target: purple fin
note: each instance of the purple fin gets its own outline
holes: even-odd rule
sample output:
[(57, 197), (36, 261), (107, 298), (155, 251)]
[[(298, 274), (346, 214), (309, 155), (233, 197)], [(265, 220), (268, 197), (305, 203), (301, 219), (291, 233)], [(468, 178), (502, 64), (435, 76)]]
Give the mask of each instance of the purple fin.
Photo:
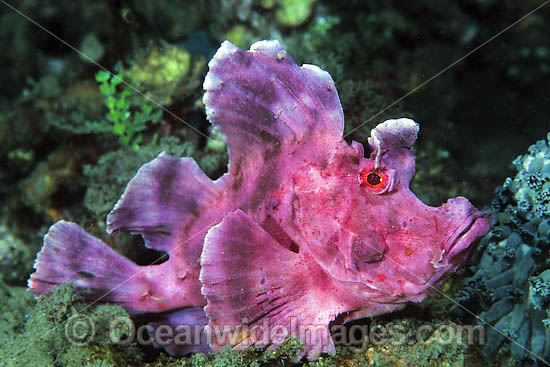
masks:
[[(153, 315), (155, 320), (148, 323), (153, 329), (149, 331), (149, 335), (152, 339), (153, 345), (157, 348), (163, 348), (168, 353), (173, 356), (182, 356), (191, 353), (206, 353), (210, 352), (204, 328), (208, 322), (208, 320), (202, 307), (192, 307)], [(168, 337), (162, 337), (162, 335), (168, 335)]]
[(246, 160), (285, 149), (284, 143), (288, 141), (295, 143), (286, 145), (286, 149), (301, 147), (326, 151), (335, 141), (342, 142), (343, 122), (343, 113), (333, 80), (328, 73), (313, 65), (298, 66), (276, 40), (258, 42), (252, 45), (250, 51), (243, 51), (226, 40), (209, 63), (209, 71), (204, 82), (205, 95), (203, 99), (206, 109), (208, 119), (227, 136), (231, 164), (230, 170), (236, 169)]
[(310, 358), (316, 358), (321, 352), (335, 353), (334, 345), (331, 339), (328, 324), (335, 316), (330, 294), (330, 282), (319, 266), (303, 255), (294, 253), (278, 243), (243, 211), (238, 210), (225, 217), (223, 221), (208, 232), (201, 257), (201, 268), (200, 279), (202, 286), (202, 292), (207, 301), (205, 311), (209, 320), (208, 331), (212, 336), (211, 346), (216, 350), (228, 344), (240, 350), (250, 345), (277, 347), (288, 336), (293, 335), (301, 339), (305, 346), (304, 353)]
[[(142, 235), (148, 248), (169, 252), (178, 247), (178, 251), (190, 259), (199, 259), (202, 244), (202, 238), (208, 227), (211, 212), (203, 209), (214, 206), (208, 204), (212, 202), (220, 202), (223, 192), (219, 189), (221, 181), (215, 183), (206, 176), (192, 158), (176, 158), (162, 152), (157, 158), (141, 167), (137, 174), (129, 183), (123, 195), (107, 218), (107, 233), (123, 230)], [(203, 229), (204, 234), (197, 235)]]
[(29, 279), (29, 287), (32, 292), (37, 295), (50, 292), (57, 285), (68, 283), (74, 284), (82, 293), (88, 302), (111, 302), (120, 304), (130, 312), (135, 311), (136, 294), (140, 294), (142, 286), (140, 284), (139, 267), (131, 261), (117, 253), (103, 242), (87, 233), (76, 224), (64, 221), (59, 221), (52, 226), (44, 239), (44, 246), (38, 255), (34, 266), (36, 270)]

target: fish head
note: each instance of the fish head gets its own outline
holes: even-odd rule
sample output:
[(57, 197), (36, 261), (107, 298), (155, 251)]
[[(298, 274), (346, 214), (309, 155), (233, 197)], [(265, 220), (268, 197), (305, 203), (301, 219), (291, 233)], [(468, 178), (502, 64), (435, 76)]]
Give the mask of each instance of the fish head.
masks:
[[(411, 148), (417, 137), (418, 124), (409, 119), (387, 120), (375, 128), (369, 141), (371, 152), (370, 157), (361, 156), (357, 159), (349, 159), (350, 155), (342, 155), (339, 162), (317, 170), (309, 169), (295, 192), (294, 206), (303, 237), (304, 247), (329, 275), (341, 282), (360, 284), (359, 288), (369, 299), (383, 303), (418, 301), (422, 299), (467, 260), (476, 240), (489, 231), (491, 214), (477, 209), (464, 197), (451, 198), (444, 205), (433, 207), (425, 204), (408, 188), (415, 171), (415, 161)], [(362, 155), (362, 147), (354, 143), (354, 152)]]

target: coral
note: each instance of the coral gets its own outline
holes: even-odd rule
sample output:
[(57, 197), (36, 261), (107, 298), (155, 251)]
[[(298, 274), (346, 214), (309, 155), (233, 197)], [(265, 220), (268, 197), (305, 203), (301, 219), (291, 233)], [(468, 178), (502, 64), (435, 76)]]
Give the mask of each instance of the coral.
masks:
[(302, 24), (311, 16), (314, 7), (317, 0), (279, 0), (278, 3), (279, 6), (275, 14), (277, 20), (281, 25), (290, 27), (294, 27), (298, 26)]
[[(37, 305), (30, 313), (23, 330), (16, 330), (11, 335), (7, 335), (0, 349), (0, 358), (6, 367), (35, 366), (43, 366), (52, 367), (57, 366), (78, 367), (88, 365), (95, 365), (130, 366), (141, 362), (142, 354), (135, 344), (131, 343), (124, 345), (114, 343), (109, 332), (109, 324), (116, 318), (129, 318), (128, 314), (120, 307), (111, 305), (87, 306), (78, 294), (74, 293), (72, 285), (64, 285), (55, 289), (50, 295), (41, 297)], [(94, 326), (94, 334), (81, 345), (75, 343), (70, 340), (73, 330), (77, 338), (92, 330), (86, 322), (91, 322)], [(80, 324), (70, 324), (75, 320), (81, 320)], [(114, 335), (125, 330), (115, 330)]]
[(185, 37), (192, 31), (198, 27), (201, 21), (203, 21), (208, 12), (212, 12), (212, 8), (209, 1), (189, 1), (178, 3), (168, 0), (159, 0), (155, 1), (143, 0), (136, 0), (128, 7), (129, 11), (137, 13), (134, 17), (145, 21), (144, 28), (150, 31), (159, 32), (162, 27), (162, 34), (161, 38), (168, 39), (169, 41), (180, 40)]
[(47, 131), (53, 129), (65, 133), (59, 137), (64, 137), (67, 133), (74, 134), (88, 134), (94, 132), (93, 126), (87, 124), (87, 121), (99, 119), (103, 111), (102, 102), (102, 97), (98, 90), (97, 85), (89, 80), (73, 81), (71, 85), (65, 85), (67, 82), (56, 76), (45, 76), (38, 81), (33, 83), (30, 89), (19, 102), (21, 107), (25, 106), (27, 113), (42, 121), (40, 128)]
[(231, 367), (247, 366), (256, 367), (265, 367), (272, 366), (276, 363), (279, 365), (294, 365), (291, 361), (293, 356), (297, 354), (302, 348), (302, 344), (297, 339), (288, 339), (282, 347), (276, 350), (263, 350), (259, 348), (249, 348), (243, 351), (234, 351), (227, 348), (216, 354), (194, 354), (186, 358), (174, 358), (163, 356), (153, 364), (146, 366), (149, 367)]
[(87, 33), (83, 38), (81, 42), (80, 48), (83, 55), (80, 55), (83, 60), (89, 62), (93, 64), (99, 62), (103, 57), (105, 53), (104, 47), (100, 41), (94, 33)]
[(123, 78), (135, 87), (144, 92), (149, 97), (157, 103), (163, 105), (170, 104), (173, 100), (173, 94), (186, 83), (186, 80), (195, 64), (192, 62), (190, 53), (181, 47), (172, 45), (166, 45), (162, 47), (153, 47), (146, 53), (142, 57), (137, 59), (129, 69), (123, 72)]
[(0, 361), (2, 361), (4, 353), (1, 346), (5, 346), (8, 341), (12, 340), (14, 334), (23, 332), (28, 313), (35, 304), (33, 296), (23, 287), (8, 286), (0, 275)]
[[(469, 352), (465, 333), (460, 334), (461, 326), (445, 320), (422, 321), (413, 318), (409, 318), (387, 321), (379, 320), (375, 318), (370, 326), (366, 354), (368, 358), (369, 365), (380, 366), (460, 366), (469, 365), (465, 362), (471, 357)], [(390, 338), (388, 342), (381, 343), (378, 339), (383, 332), (381, 340)], [(475, 330), (469, 335), (475, 336)], [(366, 363), (356, 365), (367, 365)], [(419, 332), (422, 328), (423, 332)]]
[(27, 278), (32, 271), (32, 265), (33, 255), (27, 245), (20, 239), (15, 236), (8, 228), (5, 224), (0, 224), (0, 278), (1, 278), (8, 283), (22, 285), (22, 281)]
[(459, 294), (458, 298), (462, 305), (473, 312), (480, 312), (480, 317), (495, 327), (487, 327), (487, 343), (483, 348), (483, 353), (489, 357), (500, 350), (501, 354), (510, 353), (517, 362), (527, 359), (537, 361), (541, 358), (550, 359), (550, 328), (544, 327), (549, 323), (545, 319), (550, 299), (550, 262), (544, 254), (548, 253), (550, 242), (549, 224), (550, 162), (549, 134), (547, 140), (541, 140), (530, 147), (528, 153), (517, 157), (512, 164), (518, 173), (512, 178), (507, 178), (502, 186), (496, 190), (496, 197), (493, 206), (496, 213), (496, 223), (491, 232), (482, 240), (478, 252), (475, 273), (464, 281), (465, 287)]
[(224, 38), (237, 46), (241, 48), (246, 48), (250, 42), (251, 38), (247, 31), (246, 27), (242, 25), (238, 24), (229, 29)]
[[(375, 366), (383, 366), (388, 367), (408, 365), (425, 366), (474, 366), (468, 363), (471, 358), (466, 341), (459, 337), (449, 334), (452, 330), (460, 330), (458, 325), (442, 321), (421, 322), (414, 319), (407, 319), (389, 321), (382, 318), (375, 318), (372, 323), (363, 325), (357, 324), (353, 326), (354, 334), (342, 337), (352, 344), (336, 346), (336, 356), (323, 355), (317, 361), (305, 361), (297, 362), (292, 360), (292, 356), (301, 350), (302, 346), (297, 339), (289, 339), (277, 350), (263, 350), (251, 347), (243, 351), (233, 351), (227, 348), (216, 354), (196, 354), (183, 358), (176, 358), (164, 356), (146, 367), (196, 367), (241, 366), (270, 367), (280, 366), (305, 367)], [(427, 331), (421, 335), (421, 339), (417, 339), (416, 331), (421, 326)]]
[(138, 151), (129, 151), (126, 149), (122, 149), (106, 153), (99, 158), (97, 163), (93, 165), (85, 165), (83, 171), (84, 175), (87, 180), (87, 189), (84, 201), (84, 205), (91, 211), (100, 216), (104, 216), (108, 211), (112, 209), (117, 200), (120, 196), (129, 180), (135, 175), (140, 166), (156, 157), (160, 152), (165, 151), (176, 156), (186, 156), (191, 155), (194, 151), (194, 146), (190, 143), (185, 143), (181, 144), (177, 138), (173, 137), (162, 138), (159, 145), (155, 145), (154, 142), (143, 146)]
[(69, 145), (63, 145), (57, 150), (49, 154), (46, 159), (37, 165), (29, 176), (24, 180), (19, 185), (24, 202), (33, 209), (38, 212), (47, 214), (51, 219), (57, 219), (56, 210), (54, 200), (56, 194), (63, 190), (65, 196), (80, 189), (77, 178), (79, 174), (79, 161), (84, 151), (76, 151)]

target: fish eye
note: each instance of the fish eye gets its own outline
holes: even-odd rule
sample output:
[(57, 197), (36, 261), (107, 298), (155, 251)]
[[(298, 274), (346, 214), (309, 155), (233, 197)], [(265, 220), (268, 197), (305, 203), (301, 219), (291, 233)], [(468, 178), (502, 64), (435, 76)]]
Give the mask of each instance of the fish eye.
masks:
[(360, 187), (369, 192), (376, 194), (381, 194), (386, 193), (392, 191), (396, 180), (395, 171), (391, 169), (383, 170), (371, 168), (366, 168), (360, 172), (359, 179)]
[(361, 173), (361, 183), (367, 185), (372, 188), (379, 188), (383, 186), (384, 186), (386, 179), (380, 172), (372, 171), (366, 171)]

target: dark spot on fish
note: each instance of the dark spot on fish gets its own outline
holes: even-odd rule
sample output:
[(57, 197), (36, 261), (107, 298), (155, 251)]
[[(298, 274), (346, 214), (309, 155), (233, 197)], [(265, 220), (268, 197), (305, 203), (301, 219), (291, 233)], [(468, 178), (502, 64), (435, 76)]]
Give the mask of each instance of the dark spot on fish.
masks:
[(237, 80), (237, 84), (248, 93), (253, 96), (260, 101), (268, 105), (271, 105), (278, 99), (275, 88), (271, 79), (267, 78), (251, 78), (250, 76), (246, 76), (248, 77)]
[(266, 145), (276, 145), (280, 144), (280, 138), (277, 136), (269, 132), (264, 130), (257, 126), (250, 124), (248, 124), (242, 127), (246, 130), (253, 135), (257, 136), (261, 141), (263, 143)]
[(326, 170), (326, 169), (328, 165), (328, 161), (327, 159), (323, 157), (318, 161), (318, 165), (320, 170)]
[(388, 247), (383, 237), (376, 232), (371, 231), (355, 235), (352, 240), (352, 253), (351, 253), (353, 262), (357, 269), (361, 270), (362, 265), (375, 263), (380, 261), (384, 258), (387, 251), (388, 251)]
[(92, 279), (95, 278), (95, 275), (86, 271), (81, 270), (77, 272), (78, 275), (84, 278)]
[(327, 242), (326, 246), (323, 249), (323, 257), (327, 259), (333, 259), (339, 256), (340, 256), (339, 249), (338, 251), (339, 235), (338, 233), (334, 233)]
[(273, 146), (272, 149), (266, 149), (263, 154), (263, 157), (264, 161), (268, 161), (273, 160), (279, 155), (281, 150), (280, 148), (280, 144), (277, 144)]
[(231, 170), (233, 176), (232, 189), (233, 191), (237, 191), (242, 185), (243, 181), (243, 171), (242, 173), (243, 158), (240, 157), (236, 160), (235, 165), (233, 170), (233, 166)]
[(255, 190), (249, 199), (247, 203), (248, 208), (254, 210), (262, 206), (266, 199), (269, 193), (275, 191), (279, 187), (280, 183), (279, 179), (273, 164), (264, 164), (262, 171), (259, 175), (256, 184)]
[[(249, 52), (239, 49), (231, 56), (233, 59), (235, 64), (240, 67), (245, 66), (243, 67), (248, 67), (252, 60), (252, 56), (247, 53)], [(231, 70), (234, 71), (233, 67)]]
[(184, 213), (188, 213), (196, 217), (200, 216), (200, 211), (195, 196), (197, 195), (184, 195), (178, 194), (178, 191), (184, 190), (178, 181), (178, 173), (181, 168), (180, 164), (175, 164), (174, 160), (171, 160), (157, 168), (152, 174), (158, 183), (154, 190), (157, 190), (157, 201), (161, 203), (169, 203)]
[(287, 249), (295, 253), (299, 253), (299, 247), (277, 221), (276, 219), (269, 215), (262, 224), (262, 227), (272, 238), (276, 240), (278, 244)]
[(184, 200), (185, 205), (184, 206), (187, 210), (187, 212), (194, 216), (196, 218), (200, 216), (201, 212), (200, 213), (200, 208), (196, 200), (195, 199), (192, 199), (188, 200)]
[(155, 172), (152, 172), (153, 177), (155, 178), (158, 184), (156, 188), (158, 200), (163, 203), (167, 203), (171, 201), (173, 190), (174, 192), (175, 186), (174, 188), (178, 175), (178, 165), (174, 164), (175, 163), (171, 160), (166, 163), (155, 169)]
[(259, 104), (254, 101), (249, 101), (249, 103), (242, 103), (238, 106), (235, 107), (236, 112), (248, 118), (258, 124), (262, 126), (270, 127), (274, 124), (276, 120), (271, 110)]
[(359, 165), (360, 161), (360, 157), (354, 154), (345, 154), (340, 156), (340, 161), (343, 166), (352, 165)]
[(320, 118), (319, 115), (319, 110), (317, 109), (313, 109), (312, 111), (313, 117), (313, 121), (317, 122), (317, 120), (318, 122)]

